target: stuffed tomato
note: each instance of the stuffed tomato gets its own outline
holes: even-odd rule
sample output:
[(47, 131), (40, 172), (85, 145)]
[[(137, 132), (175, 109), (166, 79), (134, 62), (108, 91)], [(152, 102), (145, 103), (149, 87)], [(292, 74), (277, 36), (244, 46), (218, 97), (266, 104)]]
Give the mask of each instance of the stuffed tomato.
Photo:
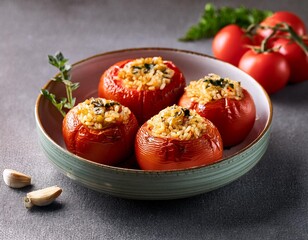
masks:
[(218, 129), (221, 135), (223, 141), (224, 147), (230, 147), (238, 144), (244, 140), (251, 130), (254, 124), (256, 116), (256, 110), (254, 102), (251, 96), (247, 90), (241, 87), (240, 82), (235, 81), (228, 78), (222, 78), (215, 74), (210, 74), (196, 81), (191, 81), (189, 85), (185, 88), (185, 92), (180, 99), (178, 104), (181, 106), (196, 110), (200, 115), (210, 120)]
[(114, 101), (101, 98), (92, 98), (84, 101), (73, 108), (67, 113), (63, 121), (62, 131), (67, 150), (79, 156), (95, 162), (110, 165), (115, 165), (124, 161), (130, 157), (133, 153), (135, 136), (138, 129), (138, 123), (136, 118), (134, 115), (129, 109)]
[(189, 168), (198, 166), (209, 165), (222, 159), (223, 151), (223, 146), (220, 134), (216, 127), (208, 120), (202, 117), (193, 110), (188, 109), (173, 105), (162, 110), (156, 115), (143, 124), (137, 133), (135, 145), (135, 153), (137, 161), (141, 169), (146, 170), (176, 170)]
[(131, 109), (138, 120), (140, 125), (164, 108), (172, 105), (176, 103), (183, 93), (186, 84), (185, 79), (181, 71), (170, 61), (165, 61), (160, 57), (149, 57), (122, 61), (115, 64), (105, 71), (100, 80), (98, 88), (98, 95), (103, 98), (110, 99), (117, 101)]

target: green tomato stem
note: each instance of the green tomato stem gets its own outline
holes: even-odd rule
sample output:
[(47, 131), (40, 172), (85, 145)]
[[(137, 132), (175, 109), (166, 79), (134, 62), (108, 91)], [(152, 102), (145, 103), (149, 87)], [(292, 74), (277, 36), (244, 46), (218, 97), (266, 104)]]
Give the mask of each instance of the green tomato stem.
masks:
[(305, 53), (308, 57), (308, 46), (304, 43), (303, 38), (297, 34), (291, 26), (285, 23), (279, 23), (274, 26), (275, 27), (267, 26), (258, 25), (256, 28), (246, 29), (250, 31), (253, 29), (253, 30), (257, 28), (266, 29), (270, 29), (272, 30), (271, 34), (262, 41), (261, 44), (260, 52), (266, 52), (271, 50), (272, 49), (267, 49), (267, 44), (269, 40), (275, 36), (277, 32), (286, 32), (290, 34), (290, 39), (292, 39)]

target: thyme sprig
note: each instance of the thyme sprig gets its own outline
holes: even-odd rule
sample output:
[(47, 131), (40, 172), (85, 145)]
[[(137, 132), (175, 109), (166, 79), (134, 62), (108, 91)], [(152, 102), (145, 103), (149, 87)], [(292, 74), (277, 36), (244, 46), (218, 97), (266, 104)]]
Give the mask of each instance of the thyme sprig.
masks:
[(79, 83), (73, 83), (71, 80), (71, 71), (72, 67), (68, 62), (68, 61), (61, 52), (58, 52), (54, 55), (48, 55), (49, 63), (60, 71), (60, 73), (50, 80), (65, 84), (66, 93), (66, 97), (63, 97), (58, 100), (54, 94), (49, 92), (47, 89), (41, 89), (41, 94), (45, 97), (59, 110), (63, 117), (67, 114), (66, 113), (65, 109), (69, 110), (70, 109), (74, 107), (76, 100), (73, 96), (72, 92), (78, 88), (79, 87)]

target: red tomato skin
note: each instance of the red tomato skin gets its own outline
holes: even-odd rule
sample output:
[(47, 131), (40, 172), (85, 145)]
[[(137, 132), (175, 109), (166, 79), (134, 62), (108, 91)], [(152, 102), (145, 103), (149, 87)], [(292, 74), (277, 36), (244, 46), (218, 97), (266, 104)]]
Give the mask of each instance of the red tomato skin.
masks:
[(207, 129), (207, 133), (196, 139), (188, 140), (182, 140), (184, 141), (168, 138), (153, 137), (147, 129), (147, 123), (143, 124), (137, 133), (135, 145), (135, 152), (138, 164), (142, 170), (177, 170), (208, 165), (221, 160), (223, 155), (223, 145), (220, 134), (215, 126), (207, 119), (208, 128)]
[(287, 84), (290, 74), (290, 69), (289, 65), (287, 61), (283, 55), (277, 52), (270, 52), (258, 53), (253, 50), (249, 50), (244, 54), (239, 63), (239, 68), (247, 73), (251, 76), (265, 89), (268, 94), (272, 94), (278, 91), (283, 88)]
[(179, 101), (180, 106), (188, 108), (193, 109), (203, 117), (210, 120), (217, 128), (221, 135), (224, 147), (230, 147), (238, 144), (242, 142), (247, 136), (253, 127), (255, 121), (256, 115), (256, 110), (254, 102), (251, 96), (247, 90), (243, 89), (243, 93), (244, 95), (242, 99), (238, 100), (230, 98), (221, 98), (221, 99), (212, 101), (206, 104), (201, 104), (194, 102), (188, 97), (185, 92)]
[(76, 111), (77, 111), (76, 107), (68, 112), (63, 120), (62, 131), (67, 150), (79, 156), (94, 162), (113, 166), (128, 159), (133, 153), (135, 136), (138, 129), (138, 121), (132, 113), (127, 124), (118, 124), (102, 130), (98, 130), (90, 129), (79, 121)]
[[(290, 67), (290, 72), (291, 70), (289, 81), (291, 83), (298, 83), (303, 81), (308, 80), (308, 57), (302, 49), (296, 43), (289, 40), (287, 39), (281, 38), (274, 42), (273, 47), (274, 48), (278, 49), (279, 53), (281, 53), (286, 59), (287, 60)], [(306, 44), (308, 46), (307, 41)]]
[(246, 47), (253, 44), (251, 39), (245, 35), (244, 31), (237, 25), (233, 24), (230, 24), (220, 30), (215, 36), (212, 43), (212, 48), (214, 56), (219, 59), (237, 66), (242, 55), (250, 48)]
[[(296, 33), (301, 36), (306, 34), (307, 30), (305, 25), (301, 18), (294, 14), (294, 13), (286, 11), (279, 11), (263, 20), (260, 24), (261, 25), (274, 27), (276, 24), (284, 22), (291, 26)], [(258, 32), (258, 34), (265, 38), (271, 34), (273, 30), (269, 29), (260, 30)], [(277, 35), (285, 35), (286, 33), (279, 32)]]
[(253, 40), (252, 38), (253, 43), (254, 44), (252, 45), (257, 47), (261, 45), (263, 40), (265, 39), (260, 35), (256, 33), (256, 34), (253, 35)]
[(121, 81), (115, 79), (120, 69), (124, 67), (124, 65), (133, 60), (129, 59), (115, 64), (108, 69), (101, 77), (98, 88), (98, 96), (103, 98), (110, 99), (117, 101), (123, 105), (129, 108), (135, 115), (140, 125), (150, 118), (156, 114), (165, 107), (170, 106), (177, 102), (180, 97), (183, 93), (186, 85), (185, 78), (181, 71), (170, 61), (163, 61), (170, 69), (174, 70), (174, 75), (171, 82), (162, 90), (156, 90), (152, 91), (148, 90), (144, 90), (138, 91), (134, 89), (128, 89), (122, 85)]

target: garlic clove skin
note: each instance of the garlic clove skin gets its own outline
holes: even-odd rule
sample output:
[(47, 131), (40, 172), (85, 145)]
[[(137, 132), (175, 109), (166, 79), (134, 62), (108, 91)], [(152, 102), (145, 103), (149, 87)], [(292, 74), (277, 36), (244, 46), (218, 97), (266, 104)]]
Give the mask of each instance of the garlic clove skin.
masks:
[(24, 199), (24, 204), (26, 208), (30, 208), (34, 206), (45, 206), (50, 204), (62, 193), (62, 189), (60, 187), (56, 186), (51, 186), (53, 187), (49, 187), (42, 189), (38, 190), (27, 193), (26, 197)]
[(5, 184), (12, 188), (21, 188), (26, 186), (31, 185), (31, 177), (27, 175), (12, 169), (5, 169), (3, 172), (3, 177)]

